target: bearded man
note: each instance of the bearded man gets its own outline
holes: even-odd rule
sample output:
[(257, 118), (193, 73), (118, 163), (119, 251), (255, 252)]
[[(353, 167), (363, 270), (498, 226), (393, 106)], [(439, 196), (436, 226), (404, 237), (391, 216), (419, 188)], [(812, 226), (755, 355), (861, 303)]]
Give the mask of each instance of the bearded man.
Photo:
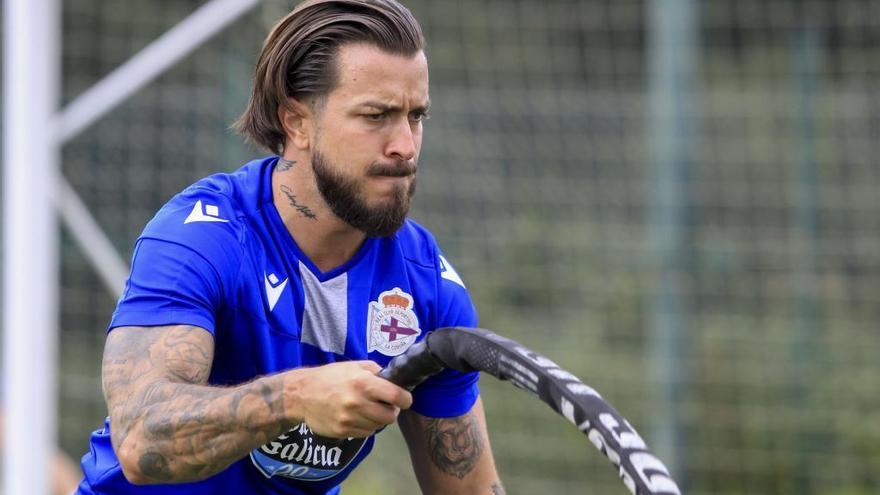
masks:
[(217, 174), (194, 183), (163, 206), (136, 241), (130, 277), (110, 324), (103, 362), (103, 384), (109, 415), (104, 428), (93, 433), (78, 494), (337, 494), (345, 477), (370, 453), (377, 432), (397, 420), (406, 439), (417, 478), (425, 494), (503, 494), (494, 465), (475, 375), (446, 370), (409, 392), (375, 375), (388, 361), (438, 327), (476, 325), (476, 314), (466, 288), (427, 230), (407, 218), (429, 105), (428, 68), (421, 29), (412, 14), (395, 0), (310, 0), (298, 6), (272, 29), (258, 60), (252, 97), (236, 128), (273, 154), (226, 174)]

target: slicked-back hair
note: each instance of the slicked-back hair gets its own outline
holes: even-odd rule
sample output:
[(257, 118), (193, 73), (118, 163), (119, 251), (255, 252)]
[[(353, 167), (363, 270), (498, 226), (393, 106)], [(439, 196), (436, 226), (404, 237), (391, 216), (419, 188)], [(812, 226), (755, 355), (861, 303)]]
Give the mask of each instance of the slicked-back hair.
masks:
[(345, 44), (362, 42), (371, 44), (389, 53), (408, 56), (413, 55), (424, 49), (425, 42), (420, 25), (408, 9), (395, 0), (306, 0), (276, 24), (265, 41), (255, 69), (253, 90), (246, 110), (234, 125), (235, 129), (250, 140), (274, 153), (282, 153), (286, 134), (278, 116), (279, 106), (286, 105), (290, 98), (317, 105), (333, 90), (338, 82), (337, 55), (340, 47)]

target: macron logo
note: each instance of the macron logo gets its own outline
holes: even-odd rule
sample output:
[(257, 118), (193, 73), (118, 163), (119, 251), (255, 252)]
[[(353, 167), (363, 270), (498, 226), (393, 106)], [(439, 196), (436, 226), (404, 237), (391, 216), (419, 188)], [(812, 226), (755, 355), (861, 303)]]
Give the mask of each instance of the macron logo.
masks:
[(287, 285), (289, 279), (285, 278), (283, 281), (279, 281), (278, 277), (274, 273), (267, 275), (264, 272), (264, 280), (266, 293), (270, 311), (273, 311), (275, 306), (284, 290)]
[(203, 206), (201, 200), (198, 200), (195, 204), (192, 210), (184, 222), (184, 224), (195, 222), (227, 222), (230, 220), (219, 218), (219, 210), (217, 206), (208, 204)]
[(464, 288), (466, 288), (464, 283), (458, 274), (455, 270), (449, 263), (444, 256), (440, 255), (439, 256), (441, 275), (442, 278), (448, 280), (457, 284)]

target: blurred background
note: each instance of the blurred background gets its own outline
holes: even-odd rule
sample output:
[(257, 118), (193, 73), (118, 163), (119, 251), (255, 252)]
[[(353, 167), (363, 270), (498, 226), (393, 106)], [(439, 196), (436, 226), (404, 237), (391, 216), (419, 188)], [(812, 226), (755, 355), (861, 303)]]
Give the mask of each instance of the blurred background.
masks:
[[(812, 494), (855, 495), (880, 493), (880, 162), (880, 3), (875, 0), (403, 0), (421, 21), (428, 41), (433, 106), (420, 163), (420, 181), (413, 217), (431, 228), (470, 289), (483, 326), (534, 347), (596, 388), (633, 423), (666, 462), (688, 494)], [(245, 106), (254, 62), (266, 32), (293, 2), (266, 0), (62, 148), (62, 172), (126, 260), (143, 225), (170, 196), (203, 175), (234, 169), (260, 154), (227, 129)], [(482, 380), (495, 457), (509, 493), (626, 493), (615, 472), (575, 428), (510, 385)], [(59, 442), (64, 451), (78, 459), (106, 414), (98, 378), (105, 328), (116, 301), (66, 230), (61, 237), (60, 371), (58, 376)], [(63, 0), (63, 105), (69, 102), (206, 1), (191, 0)], [(393, 428), (381, 434), (375, 452), (346, 485), (346, 493), (357, 495), (418, 493), (400, 434)]]

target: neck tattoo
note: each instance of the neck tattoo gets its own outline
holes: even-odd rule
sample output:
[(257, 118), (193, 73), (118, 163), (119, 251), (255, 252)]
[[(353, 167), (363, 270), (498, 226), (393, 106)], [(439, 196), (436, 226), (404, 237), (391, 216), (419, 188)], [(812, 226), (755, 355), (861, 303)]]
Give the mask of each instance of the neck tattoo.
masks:
[(291, 169), (296, 162), (292, 160), (288, 160), (282, 157), (278, 161), (275, 167), (275, 171), (279, 172), (283, 172)]
[[(303, 217), (316, 221), (317, 217), (308, 206), (298, 203), (295, 196), (290, 188), (283, 184), (280, 188), (283, 194), (288, 198), (289, 204), (295, 208)], [(293, 162), (289, 162), (292, 164)]]

